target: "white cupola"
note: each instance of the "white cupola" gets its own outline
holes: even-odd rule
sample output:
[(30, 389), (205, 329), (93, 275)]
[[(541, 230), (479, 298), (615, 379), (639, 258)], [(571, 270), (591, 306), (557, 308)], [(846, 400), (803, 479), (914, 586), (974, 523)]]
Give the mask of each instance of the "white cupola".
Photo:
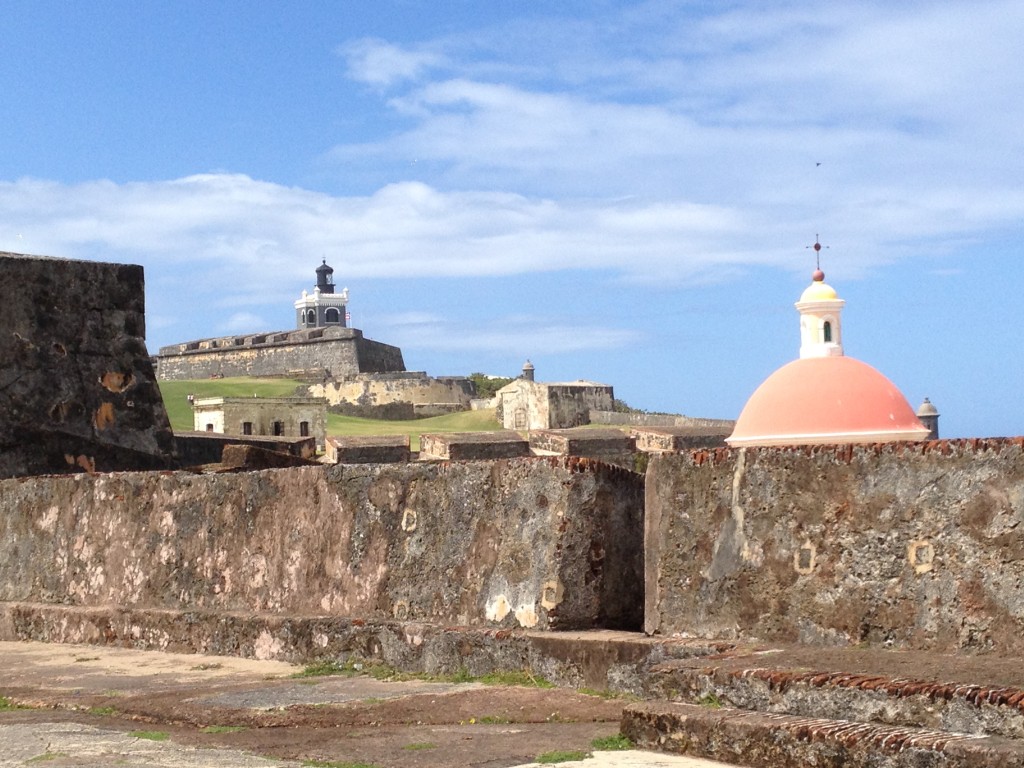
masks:
[[(843, 356), (841, 325), (841, 312), (845, 302), (839, 298), (835, 290), (824, 281), (825, 276), (821, 269), (819, 265), (812, 275), (812, 284), (805, 289), (795, 306), (800, 314), (800, 327), (801, 335), (800, 358)], [(821, 246), (817, 241), (813, 246), (816, 252), (820, 252)]]

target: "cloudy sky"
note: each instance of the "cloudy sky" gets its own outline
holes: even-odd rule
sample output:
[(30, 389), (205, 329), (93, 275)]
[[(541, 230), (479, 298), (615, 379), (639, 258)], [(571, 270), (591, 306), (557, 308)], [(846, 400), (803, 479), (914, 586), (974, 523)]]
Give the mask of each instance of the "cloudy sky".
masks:
[(146, 268), (149, 348), (212, 335), (290, 328), (295, 301), (324, 257), (351, 294), (352, 323), (373, 339), (402, 346), (408, 368), (436, 374), (515, 374), (529, 357), (540, 380), (597, 379), (634, 407), (733, 419), (761, 380), (799, 353), (796, 301), (815, 265), (810, 245), (821, 234), (823, 270), (844, 299), (845, 352), (881, 369), (917, 406), (926, 395), (940, 408), (944, 436), (1024, 434), (1022, 311), (1024, 216), (1024, 3), (1004, 0), (823, 3), (563, 0), (559, 3), (396, 0), (270, 3), (5, 0), (0, 68), (0, 250), (142, 264)]

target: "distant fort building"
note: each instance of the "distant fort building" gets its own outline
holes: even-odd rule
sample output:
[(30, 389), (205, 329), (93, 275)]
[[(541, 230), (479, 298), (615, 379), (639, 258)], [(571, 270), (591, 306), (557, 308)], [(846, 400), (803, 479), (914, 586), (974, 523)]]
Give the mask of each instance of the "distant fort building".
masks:
[(326, 443), (326, 422), (327, 402), (322, 398), (292, 397), (211, 397), (195, 399), (192, 404), (194, 431), (240, 436), (313, 437), (318, 448), (323, 448)]
[(161, 347), (157, 360), (157, 379), (176, 380), (242, 376), (263, 377), (285, 377), (320, 381), (363, 373), (385, 373), (406, 371), (400, 348), (364, 338), (360, 330), (347, 327), (348, 289), (335, 294), (332, 268), (324, 262), (317, 270), (317, 283), (312, 294), (303, 291), (301, 298), (295, 302), (297, 330), (266, 332), (204, 339)]
[(503, 427), (508, 430), (526, 430), (567, 428), (590, 424), (590, 410), (612, 411), (614, 398), (613, 388), (608, 385), (583, 380), (561, 383), (541, 383), (535, 381), (535, 367), (528, 359), (523, 367), (521, 376), (497, 391), (498, 406)]

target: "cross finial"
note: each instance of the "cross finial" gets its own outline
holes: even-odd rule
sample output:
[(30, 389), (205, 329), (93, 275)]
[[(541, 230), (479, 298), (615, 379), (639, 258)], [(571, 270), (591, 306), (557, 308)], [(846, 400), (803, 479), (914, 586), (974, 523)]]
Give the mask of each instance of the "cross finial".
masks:
[(815, 250), (816, 260), (816, 269), (820, 272), (820, 252), (823, 247), (827, 249), (830, 247), (828, 246), (822, 246), (820, 243), (820, 237), (816, 232), (816, 239), (814, 244), (806, 247), (807, 248), (812, 248)]

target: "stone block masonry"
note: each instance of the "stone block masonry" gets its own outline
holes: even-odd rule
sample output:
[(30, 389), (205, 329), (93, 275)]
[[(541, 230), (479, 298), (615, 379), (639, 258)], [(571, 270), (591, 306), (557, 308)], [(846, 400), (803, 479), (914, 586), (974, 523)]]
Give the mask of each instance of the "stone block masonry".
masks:
[(173, 462), (173, 438), (145, 343), (143, 269), (138, 266), (77, 261), (0, 253), (0, 474), (0, 478), (33, 474), (166, 468)]
[(232, 474), (124, 473), (0, 480), (0, 601), (182, 612), (205, 610), (286, 616), (323, 615), (507, 628), (567, 629), (601, 627), (639, 630), (642, 624), (642, 477), (586, 459), (553, 457), (503, 461), (292, 468)]
[(887, 647), (1024, 654), (1024, 593), (1019, 580), (1024, 556), (1024, 438), (1015, 438), (812, 448), (713, 449), (651, 457), (646, 487), (646, 628), (648, 632), (838, 645), (865, 643)]
[(420, 438), (420, 458), (426, 460), (483, 460), (506, 459), (528, 456), (530, 452), (529, 442), (518, 433), (510, 430), (502, 430), (491, 432), (481, 432), (422, 434)]
[(329, 463), (358, 464), (375, 463), (396, 463), (407, 462), (411, 459), (410, 448), (410, 440), (408, 435), (393, 435), (389, 436), (357, 436), (331, 437), (327, 439), (326, 458)]
[(632, 470), (636, 467), (636, 440), (617, 429), (585, 428), (572, 428), (561, 430), (532, 430), (529, 435), (530, 448), (540, 453), (550, 453), (562, 455), (585, 456)]

